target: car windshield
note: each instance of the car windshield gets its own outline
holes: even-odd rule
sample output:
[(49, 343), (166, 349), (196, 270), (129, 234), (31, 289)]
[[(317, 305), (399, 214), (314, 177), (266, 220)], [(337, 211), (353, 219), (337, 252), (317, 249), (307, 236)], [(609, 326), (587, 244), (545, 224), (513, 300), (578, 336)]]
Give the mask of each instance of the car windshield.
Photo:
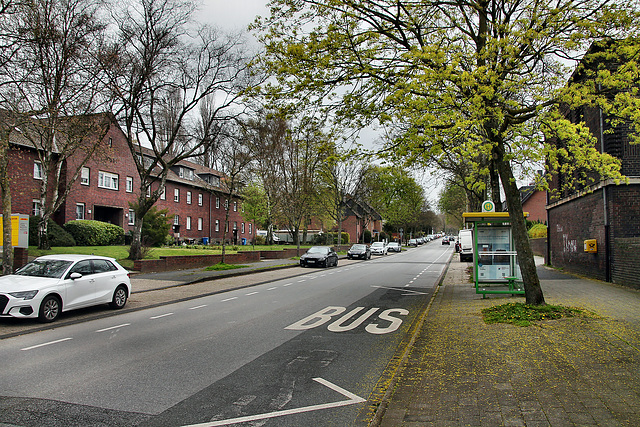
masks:
[(35, 260), (30, 262), (18, 270), (15, 274), (19, 275), (28, 276), (52, 278), (60, 278), (72, 263), (72, 261), (58, 260), (39, 260)]
[(359, 245), (353, 245), (351, 249), (354, 250), (365, 250), (366, 248), (366, 246), (362, 244), (357, 244)]
[(326, 254), (329, 252), (329, 248), (325, 247), (311, 247), (307, 252), (307, 253), (312, 254)]
[(375, 247), (381, 246), (384, 246), (383, 242), (375, 242), (371, 245)]

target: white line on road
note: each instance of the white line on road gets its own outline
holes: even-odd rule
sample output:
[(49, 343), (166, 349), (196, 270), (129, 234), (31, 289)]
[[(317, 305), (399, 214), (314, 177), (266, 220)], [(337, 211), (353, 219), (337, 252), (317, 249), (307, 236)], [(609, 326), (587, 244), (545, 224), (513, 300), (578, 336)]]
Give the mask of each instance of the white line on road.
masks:
[(221, 302), (226, 302), (234, 300), (238, 298), (239, 297), (233, 297), (229, 298), (221, 300)]
[(268, 288), (267, 291), (275, 290), (279, 288), (277, 287), (270, 287), (272, 288)]
[(286, 283), (288, 284), (284, 284), (283, 287), (287, 287), (293, 285), (293, 283)]
[(98, 330), (95, 332), (98, 333), (103, 332), (111, 330), (120, 328), (131, 325), (130, 323), (126, 323), (124, 324), (123, 324), (106, 328)]
[(314, 405), (286, 410), (235, 418), (185, 426), (183, 427), (210, 427), (221, 426), (274, 418), (289, 415), (334, 408), (361, 403), (366, 401), (366, 400), (328, 381), (321, 378), (313, 378), (313, 380), (341, 394), (349, 399), (349, 400), (335, 402), (331, 403)]
[(255, 291), (253, 292), (251, 292), (244, 295), (246, 296), (250, 296), (258, 294), (260, 292)]
[(205, 304), (201, 305), (189, 308), (189, 310), (194, 310), (207, 307), (207, 306), (208, 305)]
[(74, 339), (69, 337), (70, 338), (66, 338), (53, 341), (36, 345), (20, 349), (22, 350), (20, 351), (26, 351), (34, 349), (41, 347), (50, 345), (66, 341)]
[(171, 312), (170, 313), (166, 313), (161, 315), (151, 317), (149, 318), (153, 320), (157, 319), (173, 315), (175, 313)]

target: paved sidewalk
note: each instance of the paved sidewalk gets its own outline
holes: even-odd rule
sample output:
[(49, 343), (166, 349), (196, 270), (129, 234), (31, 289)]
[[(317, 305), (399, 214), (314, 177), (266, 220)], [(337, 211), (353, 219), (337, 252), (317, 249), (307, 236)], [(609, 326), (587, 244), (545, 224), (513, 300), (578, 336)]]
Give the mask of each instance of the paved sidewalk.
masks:
[(601, 282), (577, 278), (542, 267), (538, 269), (547, 303), (585, 308), (598, 314), (600, 318), (576, 318), (551, 321), (525, 328), (502, 324), (486, 325), (479, 316), (482, 308), (514, 301), (524, 301), (523, 297), (493, 296), (483, 299), (468, 280), (467, 267), (472, 264), (461, 263), (454, 257), (442, 285), (436, 294), (380, 424), (385, 427), (418, 426), (640, 426), (640, 292)]

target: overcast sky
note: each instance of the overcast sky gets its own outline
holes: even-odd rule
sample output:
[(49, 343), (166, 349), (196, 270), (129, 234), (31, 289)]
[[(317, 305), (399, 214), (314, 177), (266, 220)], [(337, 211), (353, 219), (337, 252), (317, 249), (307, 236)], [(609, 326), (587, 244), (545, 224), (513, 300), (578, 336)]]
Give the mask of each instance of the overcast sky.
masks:
[(202, 14), (201, 18), (203, 22), (206, 22), (226, 30), (245, 30), (248, 25), (253, 22), (257, 15), (268, 16), (268, 10), (266, 6), (269, 0), (202, 0)]

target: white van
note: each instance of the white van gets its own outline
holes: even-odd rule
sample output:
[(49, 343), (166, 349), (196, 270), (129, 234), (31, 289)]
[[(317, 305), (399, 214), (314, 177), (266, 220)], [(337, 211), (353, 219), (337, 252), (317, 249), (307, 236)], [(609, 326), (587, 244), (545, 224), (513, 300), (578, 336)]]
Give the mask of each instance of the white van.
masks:
[(460, 261), (463, 262), (473, 262), (473, 240), (472, 229), (464, 229), (459, 231), (459, 236), (458, 236), (461, 247), (460, 256)]

